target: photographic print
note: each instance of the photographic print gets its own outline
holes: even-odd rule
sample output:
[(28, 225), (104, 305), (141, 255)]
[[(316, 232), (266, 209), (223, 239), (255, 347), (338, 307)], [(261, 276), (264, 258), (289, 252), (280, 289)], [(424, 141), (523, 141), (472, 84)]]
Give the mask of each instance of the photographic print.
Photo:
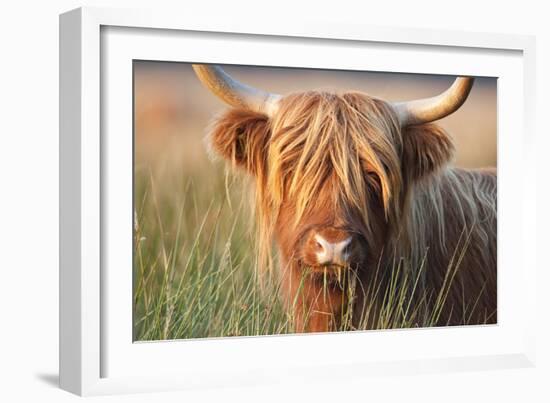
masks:
[(496, 78), (399, 73), (198, 64), (134, 60), (133, 65), (134, 94), (133, 329), (135, 341), (206, 338), (497, 324), (497, 171)]

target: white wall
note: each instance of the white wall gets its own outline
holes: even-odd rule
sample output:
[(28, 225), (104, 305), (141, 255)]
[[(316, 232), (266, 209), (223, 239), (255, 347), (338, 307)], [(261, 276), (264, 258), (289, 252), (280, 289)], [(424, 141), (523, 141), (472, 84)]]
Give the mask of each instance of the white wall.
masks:
[[(2, 184), (0, 195), (0, 363), (1, 394), (9, 394), (1, 401), (73, 401), (74, 397), (55, 388), (57, 377), (58, 229), (58, 14), (81, 5), (95, 5), (115, 7), (151, 7), (148, 1), (13, 1), (4, 1), (0, 7), (0, 53), (0, 168)], [(252, 18), (285, 19), (289, 18), (340, 21), (380, 25), (459, 29), (479, 31), (532, 34), (537, 35), (538, 95), (539, 174), (545, 178), (549, 173), (545, 166), (550, 134), (541, 122), (550, 112), (549, 100), (542, 90), (550, 91), (550, 47), (549, 14), (543, 1), (524, 0), (520, 2), (476, 1), (444, 2), (440, 0), (398, 0), (369, 2), (358, 0), (334, 0), (325, 5), (320, 1), (281, 0), (268, 2), (237, 0), (221, 1), (157, 1), (154, 6), (179, 5), (181, 12), (205, 13), (212, 12), (230, 17), (232, 13), (247, 13)], [(544, 286), (549, 280), (548, 271), (540, 274), (539, 310), (539, 368), (531, 370), (491, 372), (356, 380), (348, 385), (306, 385), (302, 388), (269, 388), (191, 393), (174, 393), (98, 399), (114, 401), (218, 401), (222, 399), (226, 401), (292, 401), (300, 399), (326, 401), (344, 401), (363, 397), (378, 400), (463, 402), (487, 400), (496, 401), (550, 401), (548, 388), (550, 359), (548, 315), (549, 299)], [(549, 191), (540, 188), (539, 209), (540, 222), (548, 225), (548, 214), (540, 211), (549, 204)], [(543, 260), (548, 238), (541, 224), (538, 232), (539, 252)]]

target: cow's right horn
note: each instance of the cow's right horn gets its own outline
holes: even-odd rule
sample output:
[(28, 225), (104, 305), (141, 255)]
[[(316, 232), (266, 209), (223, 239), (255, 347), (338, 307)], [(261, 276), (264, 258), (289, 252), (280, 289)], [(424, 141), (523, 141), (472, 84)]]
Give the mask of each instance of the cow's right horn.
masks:
[(222, 100), (233, 107), (241, 107), (272, 116), (276, 111), (278, 107), (278, 102), (281, 97), (280, 95), (266, 92), (244, 84), (234, 79), (219, 66), (213, 65), (193, 64), (192, 66), (199, 80), (211, 91)]
[(474, 78), (468, 77), (458, 77), (450, 87), (444, 92), (437, 96), (431, 98), (415, 100), (406, 102), (396, 103), (393, 106), (398, 116), (401, 127), (405, 127), (409, 125), (421, 124), (431, 122), (442, 118), (451, 114), (461, 107), (467, 98), (473, 85)]

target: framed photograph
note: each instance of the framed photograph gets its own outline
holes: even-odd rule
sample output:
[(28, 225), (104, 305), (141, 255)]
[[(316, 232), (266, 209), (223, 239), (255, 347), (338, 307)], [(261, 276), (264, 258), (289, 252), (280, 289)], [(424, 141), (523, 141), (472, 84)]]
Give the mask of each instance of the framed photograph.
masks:
[(208, 21), (186, 16), (93, 8), (70, 11), (60, 17), (60, 384), (65, 390), (84, 395), (264, 384), (388, 374), (528, 367), (534, 363), (535, 220), (532, 194), (533, 176), (527, 175), (533, 143), (534, 41), (532, 37), (339, 25), (297, 26), (248, 21)]

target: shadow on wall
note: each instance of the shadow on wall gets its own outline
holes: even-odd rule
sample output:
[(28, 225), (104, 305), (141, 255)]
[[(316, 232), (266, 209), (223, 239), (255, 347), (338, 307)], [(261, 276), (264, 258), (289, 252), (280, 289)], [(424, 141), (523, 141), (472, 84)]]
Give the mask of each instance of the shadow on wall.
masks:
[[(136, 167), (160, 164), (168, 168), (173, 164), (193, 171), (204, 169), (210, 163), (206, 145), (203, 140), (208, 125), (215, 115), (226, 109), (225, 105), (201, 85), (195, 76), (190, 64), (183, 63), (135, 61), (135, 135)], [(226, 71), (245, 83), (273, 92), (284, 94), (306, 90), (317, 89), (338, 91), (357, 90), (391, 101), (406, 100), (432, 96), (444, 91), (456, 77), (408, 74), (315, 70), (276, 68), (227, 66)], [(463, 167), (496, 166), (497, 151), (496, 130), (496, 78), (477, 78), (468, 100), (458, 111), (438, 122), (450, 133), (455, 142), (457, 150), (455, 165)]]

